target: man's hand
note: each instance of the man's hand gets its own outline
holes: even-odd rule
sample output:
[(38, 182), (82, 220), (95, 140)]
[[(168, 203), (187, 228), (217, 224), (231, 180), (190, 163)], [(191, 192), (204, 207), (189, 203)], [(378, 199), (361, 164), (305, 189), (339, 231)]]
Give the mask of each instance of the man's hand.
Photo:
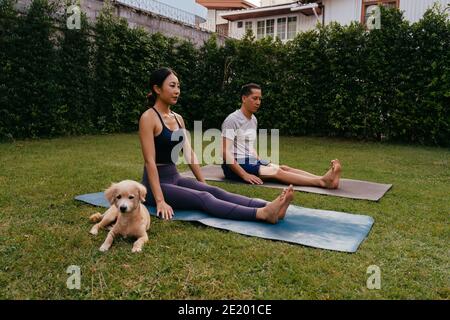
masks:
[(247, 182), (247, 183), (260, 185), (263, 184), (263, 181), (258, 177), (254, 175), (250, 174), (246, 174), (242, 179)]

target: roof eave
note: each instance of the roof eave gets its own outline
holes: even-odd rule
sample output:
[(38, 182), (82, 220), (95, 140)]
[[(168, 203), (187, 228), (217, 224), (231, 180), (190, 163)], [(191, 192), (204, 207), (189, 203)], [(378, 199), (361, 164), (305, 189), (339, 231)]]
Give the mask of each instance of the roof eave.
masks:
[(317, 3), (313, 3), (305, 5), (300, 6), (295, 3), (290, 3), (292, 4), (274, 6), (243, 10), (234, 11), (225, 13), (220, 15), (224, 20), (233, 21), (251, 19), (265, 17), (280, 15), (290, 14), (294, 14), (299, 12), (308, 16), (314, 14), (314, 8), (317, 14), (321, 14), (321, 7)]

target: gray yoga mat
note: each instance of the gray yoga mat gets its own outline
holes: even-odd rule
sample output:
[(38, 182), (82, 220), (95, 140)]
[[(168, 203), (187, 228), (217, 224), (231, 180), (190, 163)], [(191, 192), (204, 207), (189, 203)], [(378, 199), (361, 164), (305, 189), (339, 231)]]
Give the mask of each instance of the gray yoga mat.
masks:
[[(232, 231), (240, 234), (274, 240), (278, 240), (318, 248), (351, 253), (356, 252), (359, 246), (369, 233), (374, 222), (373, 218), (368, 216), (351, 214), (339, 212), (304, 208), (302, 207), (291, 205), (288, 209), (287, 213), (284, 219), (273, 225), (261, 222), (231, 220), (216, 218), (200, 211), (186, 210), (180, 210), (175, 212), (174, 220), (189, 221), (196, 221), (211, 227)], [(76, 196), (75, 199), (92, 205), (108, 208), (109, 205), (102, 192)], [(151, 214), (155, 215), (155, 207), (148, 207)]]
[[(387, 191), (392, 187), (392, 184), (382, 184), (358, 180), (344, 179), (340, 179), (339, 189), (327, 189), (315, 187), (294, 186), (294, 190), (299, 191), (347, 198), (377, 201), (382, 198)], [(219, 165), (208, 165), (200, 168), (206, 180), (223, 182), (244, 183), (232, 180), (225, 179), (222, 169)], [(282, 189), (287, 185), (274, 182), (264, 182), (264, 184), (258, 186), (273, 188), (278, 188)], [(180, 174), (186, 177), (195, 178), (191, 171), (187, 171)]]

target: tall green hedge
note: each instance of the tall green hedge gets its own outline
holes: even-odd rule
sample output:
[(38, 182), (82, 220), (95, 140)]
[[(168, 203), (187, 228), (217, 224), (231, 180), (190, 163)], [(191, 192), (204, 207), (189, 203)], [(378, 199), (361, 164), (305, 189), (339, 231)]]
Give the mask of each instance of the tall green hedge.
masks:
[(149, 73), (161, 66), (171, 66), (181, 77), (182, 95), (175, 109), (182, 113), (189, 127), (197, 120), (203, 120), (203, 128), (219, 127), (226, 115), (240, 106), (239, 89), (247, 82), (257, 82), (263, 86), (263, 106), (258, 115), (260, 128), (279, 128), (282, 134), (336, 136), (450, 146), (450, 22), (441, 8), (430, 9), (421, 20), (411, 25), (398, 10), (382, 10), (382, 28), (368, 32), (359, 22), (344, 27), (335, 23), (299, 34), (294, 40), (285, 44), (269, 38), (256, 41), (251, 33), (241, 40), (228, 40), (221, 47), (214, 36), (199, 49), (189, 42), (129, 27), (126, 21), (113, 16), (111, 7), (107, 5), (95, 25), (91, 27), (83, 15), (81, 30), (67, 30), (63, 18), (55, 16), (57, 7), (46, 0), (35, 0), (25, 16), (14, 11), (11, 0), (0, 0), (0, 139), (9, 139), (107, 132), (136, 131), (140, 114), (147, 108), (145, 96), (149, 89)]

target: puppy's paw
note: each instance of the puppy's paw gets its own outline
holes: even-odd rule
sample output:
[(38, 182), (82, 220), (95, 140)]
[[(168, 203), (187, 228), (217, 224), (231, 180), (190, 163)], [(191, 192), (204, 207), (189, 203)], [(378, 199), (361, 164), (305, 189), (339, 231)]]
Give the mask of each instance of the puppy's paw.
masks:
[(108, 246), (103, 244), (99, 249), (99, 251), (104, 252), (108, 251), (109, 249), (109, 247)]
[(134, 253), (142, 252), (142, 248), (140, 247), (133, 247), (132, 250), (133, 254)]
[(91, 221), (89, 222), (95, 223), (100, 222), (102, 219), (102, 215), (98, 212), (90, 216), (89, 220)]
[(90, 231), (89, 233), (94, 236), (97, 236), (98, 234), (98, 228), (95, 226), (93, 226)]

